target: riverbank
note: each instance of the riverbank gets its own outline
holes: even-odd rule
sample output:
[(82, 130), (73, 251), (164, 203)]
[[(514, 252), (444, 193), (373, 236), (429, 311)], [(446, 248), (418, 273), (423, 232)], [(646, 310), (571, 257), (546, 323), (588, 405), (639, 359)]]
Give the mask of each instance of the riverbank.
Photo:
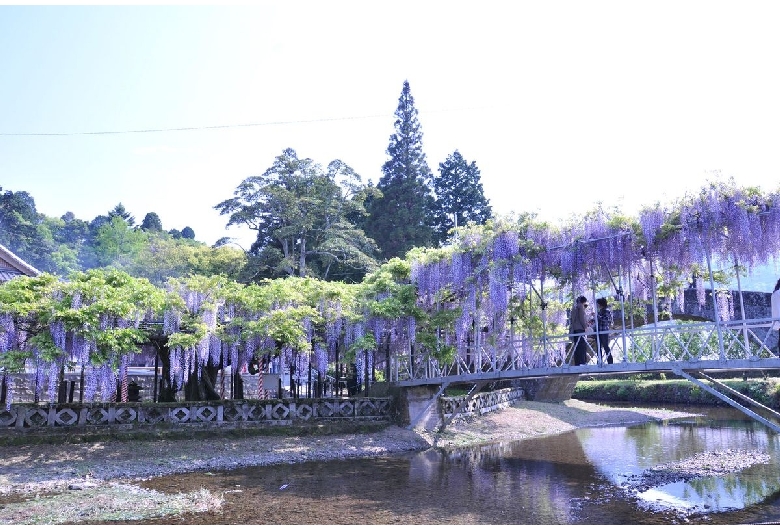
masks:
[(73, 444), (44, 444), (4, 446), (0, 467), (0, 524), (74, 524), (118, 520), (140, 520), (177, 513), (220, 509), (222, 492), (201, 491), (187, 495), (166, 495), (144, 489), (137, 482), (151, 477), (181, 473), (226, 470), (242, 467), (321, 460), (345, 460), (439, 447), (444, 448), (552, 435), (578, 428), (630, 424), (686, 416), (682, 413), (662, 409), (642, 408), (611, 408), (571, 399), (561, 404), (524, 401), (502, 410), (482, 416), (454, 421), (443, 433), (416, 432), (391, 425), (376, 432), (285, 434), (175, 439), (119, 441), (96, 441)]
[[(707, 406), (728, 406), (712, 394), (688, 381), (681, 379), (595, 379), (590, 380), (582, 379), (577, 382), (572, 397), (576, 399), (601, 402), (621, 402), (700, 405)], [(780, 377), (754, 377), (742, 379), (718, 379), (723, 384), (758, 403), (775, 410), (780, 410)], [(708, 386), (713, 386), (708, 381), (702, 381)], [(728, 394), (733, 400), (735, 395)]]

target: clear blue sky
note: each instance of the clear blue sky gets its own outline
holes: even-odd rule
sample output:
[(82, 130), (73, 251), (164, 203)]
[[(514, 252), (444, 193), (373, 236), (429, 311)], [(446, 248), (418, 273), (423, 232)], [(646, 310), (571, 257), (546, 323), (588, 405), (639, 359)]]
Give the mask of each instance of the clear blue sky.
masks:
[[(0, 187), (32, 193), (40, 212), (57, 217), (68, 211), (87, 221), (122, 202), (139, 223), (148, 211), (158, 212), (166, 229), (192, 226), (198, 239), (210, 244), (226, 234), (249, 242), (248, 232), (224, 229), (227, 220), (212, 209), (247, 176), (261, 174), (287, 146), (323, 165), (339, 157), (367, 179), (378, 182), (403, 81), (408, 78), (419, 113), (425, 150), (432, 170), (456, 149), (480, 168), (486, 195), (497, 213), (534, 211), (551, 222), (587, 210), (597, 202), (634, 214), (640, 206), (669, 201), (703, 185), (716, 169), (740, 183), (774, 190), (780, 182), (779, 9), (774, 2), (599, 1), (436, 2), (280, 1), (241, 6), (0, 6)], [(192, 127), (198, 130), (115, 134), (74, 134)], [(210, 130), (208, 126), (266, 124)], [(75, 133), (45, 137), (39, 133)]]

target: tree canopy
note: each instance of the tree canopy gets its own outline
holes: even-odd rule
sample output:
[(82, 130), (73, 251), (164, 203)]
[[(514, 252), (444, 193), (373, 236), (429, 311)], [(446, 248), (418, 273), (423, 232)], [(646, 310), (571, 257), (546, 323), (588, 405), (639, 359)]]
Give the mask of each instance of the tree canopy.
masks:
[(475, 161), (468, 163), (457, 150), (443, 162), (439, 164), (439, 174), (433, 178), (432, 183), (435, 197), (434, 212), (436, 235), (438, 243), (443, 243), (447, 238), (451, 230), (457, 226), (464, 226), (470, 222), (481, 225), (487, 222), (492, 217), (492, 211), (488, 201), (484, 194), (480, 172)]
[(433, 241), (434, 211), (434, 200), (430, 190), (431, 173), (422, 144), (422, 131), (408, 81), (404, 81), (395, 115), (394, 132), (391, 136), (387, 151), (389, 158), (382, 167), (382, 176), (377, 186), (383, 195), (370, 201), (367, 208), (369, 215), (364, 224), (366, 233), (376, 241), (381, 251), (382, 258), (403, 257), (405, 253), (413, 247), (430, 245)]
[(141, 229), (149, 231), (162, 231), (163, 229), (161, 220), (158, 214), (154, 212), (150, 212), (146, 214), (141, 225)]
[(361, 180), (351, 167), (338, 160), (330, 162), (325, 169), (309, 158), (301, 159), (294, 150), (287, 148), (261, 176), (248, 177), (236, 189), (233, 197), (214, 206), (223, 215), (229, 215), (228, 225), (245, 225), (258, 233), (250, 249), (252, 273), (255, 279), (284, 277), (289, 276), (348, 279), (360, 279), (362, 275), (376, 267), (376, 245), (349, 220), (364, 215), (364, 202), (374, 191), (361, 184)]
[(134, 216), (120, 203), (105, 214), (96, 216), (91, 222), (80, 220), (71, 212), (67, 212), (58, 219), (37, 212), (34, 200), (28, 193), (8, 191), (0, 194), (0, 243), (39, 270), (65, 278), (73, 273), (103, 267), (111, 267), (126, 271), (134, 276), (147, 278), (157, 285), (163, 285), (168, 278), (192, 274), (224, 274), (235, 279), (244, 278), (247, 257), (244, 252), (226, 248), (213, 248), (194, 240), (195, 234), (191, 227), (186, 227), (175, 236), (163, 231), (159, 216), (153, 212), (147, 213), (140, 227), (133, 226)]
[[(393, 258), (354, 284), (291, 276), (244, 286), (221, 275), (192, 275), (169, 279), (163, 287), (110, 268), (75, 274), (67, 282), (46, 274), (36, 278), (21, 277), (0, 285), (0, 364), (4, 370), (35, 372), (37, 389), (52, 396), (62, 367), (70, 363), (87, 367), (89, 392), (114, 392), (132, 358), (146, 342), (154, 341), (165, 364), (165, 379), (173, 390), (198, 387), (190, 382), (207, 380), (215, 369), (226, 370), (235, 377), (251, 359), (275, 357), (292, 370), (306, 370), (310, 364), (323, 374), (335, 362), (355, 362), (361, 375), (389, 367), (388, 356), (412, 352), (434, 363), (465, 362), (477, 333), (492, 345), (486, 361), (497, 362), (499, 353), (510, 351), (507, 341), (515, 334), (527, 359), (534, 362), (532, 341), (543, 333), (565, 333), (567, 301), (585, 291), (617, 291), (646, 306), (648, 299), (661, 290), (673, 303), (693, 279), (698, 292), (704, 285), (694, 277), (710, 264), (734, 271), (736, 261), (749, 266), (776, 258), (780, 252), (780, 193), (715, 183), (664, 208), (658, 205), (644, 209), (637, 218), (596, 209), (558, 228), (538, 221), (531, 215), (460, 226), (450, 244), (442, 248), (415, 248), (403, 259)], [(728, 293), (717, 291), (714, 302), (726, 320), (733, 309)], [(191, 393), (192, 400), (215, 395)]]

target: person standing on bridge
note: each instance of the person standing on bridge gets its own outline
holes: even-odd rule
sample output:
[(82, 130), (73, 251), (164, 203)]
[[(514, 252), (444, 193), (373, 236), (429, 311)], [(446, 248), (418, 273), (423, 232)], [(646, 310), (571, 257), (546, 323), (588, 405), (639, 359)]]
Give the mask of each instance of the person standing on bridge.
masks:
[(597, 308), (597, 344), (599, 355), (599, 361), (603, 360), (600, 353), (604, 352), (606, 360), (608, 364), (613, 364), (613, 359), (609, 343), (610, 331), (613, 324), (613, 316), (611, 311), (608, 307), (607, 299), (603, 297), (596, 300)]
[(574, 348), (572, 360), (574, 367), (583, 364), (587, 364), (586, 342), (585, 331), (588, 326), (587, 306), (588, 305), (586, 296), (579, 296), (576, 300), (570, 316), (570, 331), (572, 341), (574, 344)]
[[(773, 322), (772, 325), (772, 329), (780, 332), (780, 279), (778, 279), (773, 292), (771, 296), (771, 310)], [(780, 357), (780, 334), (778, 340), (778, 354)]]

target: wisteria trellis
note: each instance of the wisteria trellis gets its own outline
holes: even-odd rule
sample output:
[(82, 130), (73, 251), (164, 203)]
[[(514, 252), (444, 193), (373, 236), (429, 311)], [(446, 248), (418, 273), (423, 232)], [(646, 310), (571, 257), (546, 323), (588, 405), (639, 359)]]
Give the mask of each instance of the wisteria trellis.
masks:
[[(482, 334), (494, 346), (481, 362), (496, 364), (510, 332), (524, 344), (543, 326), (563, 326), (567, 301), (597, 284), (628, 289), (625, 295), (644, 300), (655, 295), (658, 280), (677, 289), (673, 297), (680, 304), (683, 287), (693, 281), (701, 304), (705, 304), (705, 265), (732, 268), (738, 264), (749, 268), (776, 259), (780, 250), (780, 192), (765, 193), (725, 184), (712, 184), (670, 206), (645, 207), (636, 219), (607, 214), (599, 209), (559, 229), (525, 218), (517, 222), (492, 221), (483, 227), (462, 227), (446, 249), (414, 249), (406, 262), (396, 259), (355, 287), (306, 278), (289, 278), (258, 286), (241, 286), (217, 277), (170, 281), (164, 291), (115, 271), (91, 271), (64, 282), (51, 277), (16, 280), (0, 287), (0, 360), (5, 374), (20, 370), (35, 374), (36, 391), (54, 402), (60, 375), (66, 365), (84, 366), (86, 399), (126, 399), (126, 370), (151, 332), (141, 324), (159, 321), (159, 331), (170, 340), (170, 382), (178, 389), (209, 364), (231, 372), (242, 370), (254, 356), (278, 356), (285, 364), (303, 372), (311, 366), (323, 375), (336, 360), (356, 362), (359, 382), (382, 366), (386, 354), (402, 354), (411, 350), (431, 354), (440, 362), (473, 362), (474, 344)], [(735, 304), (725, 293), (714, 300), (721, 320), (732, 318)], [(549, 293), (568, 289), (568, 295), (549, 307), (543, 319), (535, 308), (547, 308)], [(7, 405), (13, 400), (13, 387), (4, 379)], [(448, 311), (449, 320), (433, 318)]]

